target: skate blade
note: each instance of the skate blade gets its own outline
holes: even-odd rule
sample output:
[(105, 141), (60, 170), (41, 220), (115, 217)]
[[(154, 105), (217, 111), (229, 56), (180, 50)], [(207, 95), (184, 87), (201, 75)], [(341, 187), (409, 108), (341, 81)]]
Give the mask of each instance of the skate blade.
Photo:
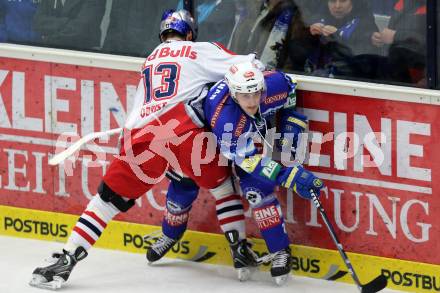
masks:
[(289, 276), (289, 274), (287, 274), (285, 275), (273, 277), (274, 281), (277, 286), (283, 286), (287, 283)]
[(245, 267), (241, 268), (238, 268), (236, 269), (238, 278), (239, 281), (242, 282), (248, 281), (252, 276), (256, 269), (255, 267)]
[(29, 285), (37, 288), (49, 290), (55, 290), (53, 291), (60, 289), (65, 281), (62, 278), (55, 276), (53, 281), (49, 282), (47, 282), (46, 278), (40, 275), (37, 275), (35, 273), (29, 283)]

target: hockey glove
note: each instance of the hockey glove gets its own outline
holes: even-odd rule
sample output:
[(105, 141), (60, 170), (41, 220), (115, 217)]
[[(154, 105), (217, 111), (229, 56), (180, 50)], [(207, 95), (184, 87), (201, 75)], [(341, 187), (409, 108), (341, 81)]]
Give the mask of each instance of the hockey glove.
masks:
[(292, 146), (289, 150), (294, 154), (296, 153), (296, 149), (298, 142), (299, 135), (306, 129), (307, 125), (307, 116), (297, 112), (292, 111), (289, 115), (284, 116), (281, 122), (281, 137), (278, 142), (277, 146), (280, 151), (286, 151), (285, 147)]
[(320, 190), (324, 187), (324, 183), (317, 177), (311, 172), (305, 169), (300, 165), (295, 166), (286, 168), (280, 172), (277, 178), (278, 183), (282, 186), (289, 189), (293, 189), (297, 194), (303, 198), (310, 200), (311, 198), (311, 189), (318, 197), (320, 194)]

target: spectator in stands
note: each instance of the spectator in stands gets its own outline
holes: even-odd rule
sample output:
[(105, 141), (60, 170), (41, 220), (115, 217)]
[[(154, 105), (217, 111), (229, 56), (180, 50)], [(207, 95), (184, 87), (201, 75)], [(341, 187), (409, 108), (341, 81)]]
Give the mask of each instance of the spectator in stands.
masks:
[[(378, 31), (372, 12), (367, 1), (359, 0), (328, 0), (327, 5), (323, 6), (320, 12), (313, 17), (309, 29), (309, 33), (313, 37), (317, 47), (310, 53), (307, 61), (305, 71), (317, 75), (327, 76), (331, 77), (335, 75), (352, 76), (357, 76), (361, 73), (356, 70), (363, 67), (357, 63), (358, 57), (366, 54), (375, 55), (379, 51), (369, 41), (374, 32)], [(368, 58), (363, 61), (368, 66)]]
[(235, 15), (234, 26), (229, 39), (227, 47), (233, 51), (239, 54), (245, 54), (248, 52), (247, 49), (249, 34), (256, 20), (260, 10), (263, 0), (234, 0), (235, 6)]
[(38, 35), (32, 28), (32, 21), (37, 8), (38, 1), (34, 0), (0, 0), (0, 42), (23, 43), (27, 44), (32, 43), (36, 40)]
[(312, 24), (313, 24), (312, 21), (314, 21), (317, 8), (322, 6), (322, 0), (295, 0), (295, 4), (297, 5), (299, 10), (300, 10), (304, 24), (308, 27)]
[(113, 0), (111, 9), (109, 25), (102, 49), (105, 52), (123, 55), (139, 56), (144, 57), (150, 54), (152, 50), (156, 47), (159, 40), (158, 34), (154, 33), (157, 29), (157, 23), (160, 23), (161, 12), (166, 8), (175, 9), (179, 0), (144, 1), (146, 0)]
[(371, 0), (371, 4), (373, 13), (379, 15), (385, 15), (389, 16), (392, 13), (395, 0)]
[(315, 50), (315, 48), (319, 47), (319, 40), (310, 34), (309, 29), (310, 26), (314, 20), (314, 12), (316, 8), (321, 6), (321, 0), (295, 0), (298, 9), (293, 18), (290, 30), (290, 37), (288, 41), (288, 52), (289, 62), (282, 69), (302, 73), (303, 74), (306, 63), (306, 61), (310, 53)]
[[(291, 0), (265, 0), (256, 19), (253, 23), (251, 30), (247, 32), (243, 30), (235, 31), (231, 43), (239, 43), (239, 40), (248, 40), (242, 44), (244, 48), (236, 51), (243, 52), (256, 52), (259, 56), (261, 61), (266, 64), (268, 69), (283, 67), (287, 57), (287, 40), (290, 32), (289, 30), (294, 14), (297, 10), (296, 6)], [(233, 46), (230, 47), (234, 50)]]
[(100, 26), (105, 9), (106, 0), (41, 0), (34, 18), (34, 28), (41, 36), (39, 41), (41, 45), (73, 49), (96, 49), (100, 44), (101, 31)]
[(388, 64), (386, 77), (392, 81), (417, 84), (419, 86), (426, 86), (426, 80), (425, 75), (426, 61), (426, 0), (398, 0), (394, 7), (395, 11), (390, 20), (388, 27), (374, 34), (371, 39), (373, 44), (378, 47), (389, 46), (388, 55)]
[(198, 23), (198, 34), (197, 41), (204, 41), (219, 42), (226, 46), (233, 29), (235, 21), (236, 9), (234, 1), (228, 0), (200, 0), (196, 2), (198, 4), (195, 10), (196, 14), (196, 19)]

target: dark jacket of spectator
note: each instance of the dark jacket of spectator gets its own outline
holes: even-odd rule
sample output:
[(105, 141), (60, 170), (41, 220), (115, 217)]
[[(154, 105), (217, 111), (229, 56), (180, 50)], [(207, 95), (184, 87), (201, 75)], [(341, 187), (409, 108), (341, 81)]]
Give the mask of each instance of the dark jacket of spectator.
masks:
[(319, 10), (318, 6), (319, 7), (324, 4), (322, 0), (295, 0), (295, 4), (297, 5), (299, 10), (301, 13), (302, 20), (305, 26), (310, 26), (315, 19), (316, 10)]
[(312, 18), (311, 12), (313, 7), (316, 7), (316, 0), (307, 0), (302, 2), (297, 1), (298, 8), (293, 17), (290, 32), (290, 37), (288, 41), (288, 49), (289, 61), (287, 65), (284, 69), (292, 70), (296, 72), (303, 73), (305, 68), (305, 63), (311, 52), (315, 51), (319, 46), (319, 40), (310, 34), (309, 30), (310, 22)]
[(40, 42), (42, 45), (66, 48), (79, 49), (92, 49), (100, 45), (101, 31), (100, 27), (105, 9), (106, 0), (41, 0), (34, 18), (34, 28), (41, 36)]
[[(257, 52), (262, 62), (266, 64), (269, 69), (276, 68), (282, 68), (287, 58), (287, 40), (289, 36), (292, 21), (296, 8), (295, 4), (289, 0), (274, 1), (269, 0), (264, 2), (256, 19), (250, 19), (253, 23), (252, 27), (246, 26), (251, 30), (246, 32), (242, 30), (233, 36), (232, 44), (236, 43), (236, 39), (243, 40), (248, 40), (245, 43), (241, 42), (242, 46), (244, 45), (244, 49), (237, 50), (244, 53)], [(230, 47), (234, 50), (234, 46)]]
[(412, 83), (422, 87), (426, 86), (426, 32), (426, 0), (398, 0), (395, 6), (395, 12), (391, 17), (388, 28), (395, 31), (394, 38), (389, 48), (388, 56), (389, 64), (388, 73), (391, 80), (399, 82)]
[(410, 50), (417, 52), (421, 52), (426, 50), (426, 0), (399, 0), (395, 6), (395, 10), (390, 20), (388, 28), (396, 31), (394, 38), (393, 45), (399, 46), (403, 46)]
[(372, 10), (374, 14), (383, 15), (391, 15), (391, 14), (393, 10), (394, 0), (371, 0), (371, 4)]
[(0, 0), (0, 41), (3, 42), (26, 43), (31, 43), (35, 41), (38, 35), (32, 28), (32, 21), (37, 8), (37, 0)]

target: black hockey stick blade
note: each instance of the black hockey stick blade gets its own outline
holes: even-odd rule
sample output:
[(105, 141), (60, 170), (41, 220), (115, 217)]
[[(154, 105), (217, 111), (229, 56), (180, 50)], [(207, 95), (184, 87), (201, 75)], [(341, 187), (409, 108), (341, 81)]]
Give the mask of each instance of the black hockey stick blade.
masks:
[(384, 289), (387, 285), (387, 278), (383, 275), (379, 275), (379, 276), (375, 278), (375, 279), (364, 285), (362, 285), (361, 293), (371, 293), (378, 292)]

